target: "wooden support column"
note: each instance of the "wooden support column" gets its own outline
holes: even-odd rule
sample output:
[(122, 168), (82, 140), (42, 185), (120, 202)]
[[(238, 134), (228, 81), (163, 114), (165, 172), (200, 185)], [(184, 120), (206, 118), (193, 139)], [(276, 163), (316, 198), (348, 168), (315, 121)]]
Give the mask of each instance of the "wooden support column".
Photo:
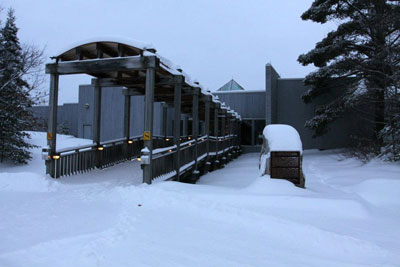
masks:
[(216, 163), (218, 163), (218, 136), (219, 128), (218, 130), (219, 124), (218, 126), (219, 114), (218, 109), (219, 108), (215, 107), (214, 112), (214, 135), (216, 139), (216, 153), (215, 160), (216, 158)]
[(174, 143), (176, 146), (176, 151), (174, 159), (174, 166), (176, 173), (176, 180), (180, 182), (180, 146), (180, 142), (181, 110), (181, 96), (183, 80), (183, 76), (175, 76), (174, 95)]
[(226, 122), (225, 117), (226, 119), (225, 111), (224, 109), (223, 114), (221, 117), (221, 127), (223, 139), (223, 151), (222, 160), (222, 164), (226, 164), (226, 158), (225, 154), (226, 144)]
[(131, 104), (131, 96), (129, 95), (125, 95), (124, 112), (124, 136), (128, 141), (130, 137), (130, 122)]
[(253, 119), (251, 122), (251, 136), (252, 134), (251, 139), (251, 143), (253, 147), (255, 144), (255, 122)]
[(230, 117), (229, 120), (229, 133), (231, 140), (230, 144), (231, 142), (231, 145), (229, 145), (233, 147), (234, 143), (233, 130), (233, 117)]
[[(93, 143), (94, 143), (99, 147), (100, 147), (101, 137), (101, 107), (102, 89), (98, 80), (97, 79), (94, 88), (94, 94), (93, 115)], [(99, 148), (96, 153), (96, 157), (95, 161), (96, 163), (96, 167), (99, 168), (102, 166), (102, 159), (103, 151)]]
[(197, 147), (198, 141), (199, 120), (198, 112), (199, 114), (199, 95), (200, 89), (198, 88), (194, 88), (193, 91), (192, 113), (192, 135), (194, 142), (194, 146), (193, 159), (195, 163), (194, 164), (194, 170), (197, 174), (198, 170), (198, 164), (197, 160), (198, 154), (198, 145)]
[(94, 101), (93, 116), (94, 114), (93, 123), (93, 143), (95, 143), (98, 145), (100, 145), (101, 138), (100, 134), (101, 126), (101, 105), (102, 89), (97, 82), (94, 88)]
[(51, 157), (56, 154), (56, 146), (57, 122), (58, 100), (59, 75), (52, 73), (50, 76), (50, 83), (49, 106), (49, 111), (50, 111), (48, 123), (47, 142), (49, 149), (48, 154), (49, 152), (50, 159), (46, 161), (46, 173), (50, 175), (50, 176), (54, 178), (58, 178), (59, 174), (56, 170), (57, 160)]
[(210, 127), (210, 102), (211, 100), (207, 97), (206, 101), (205, 102), (205, 133), (207, 137), (206, 142), (207, 159), (207, 163), (209, 159), (209, 145)]
[(225, 118), (226, 118), (225, 112), (224, 111), (224, 115), (221, 116), (221, 123), (222, 135), (225, 141), (226, 131), (226, 122)]
[(129, 147), (132, 144), (128, 143), (132, 141), (128, 140), (130, 139), (130, 122), (131, 100), (131, 96), (129, 95), (125, 95), (124, 110), (124, 137), (126, 140), (125, 144), (124, 145), (124, 152), (126, 159), (130, 158)]
[(161, 135), (165, 138), (167, 135), (167, 113), (168, 107), (166, 103), (163, 103), (162, 106), (162, 126), (161, 133), (162, 131)]
[(188, 116), (186, 115), (184, 115), (183, 124), (183, 136), (187, 137), (189, 135), (188, 130)]
[(144, 143), (144, 153), (148, 153), (141, 157), (148, 157), (142, 162), (143, 166), (143, 183), (151, 184), (152, 180), (152, 157), (153, 143), (152, 139), (153, 129), (153, 122), (154, 100), (154, 95), (155, 73), (155, 67), (148, 67), (146, 71), (145, 106), (145, 112), (144, 131), (143, 135)]

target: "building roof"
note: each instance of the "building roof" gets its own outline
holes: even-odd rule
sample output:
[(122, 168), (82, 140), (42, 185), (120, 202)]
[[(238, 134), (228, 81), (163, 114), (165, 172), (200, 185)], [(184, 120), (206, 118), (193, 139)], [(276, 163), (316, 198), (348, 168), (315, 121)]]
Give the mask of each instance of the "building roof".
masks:
[(244, 90), (244, 88), (240, 85), (233, 79), (230, 80), (230, 81), (218, 89), (217, 91), (231, 91)]

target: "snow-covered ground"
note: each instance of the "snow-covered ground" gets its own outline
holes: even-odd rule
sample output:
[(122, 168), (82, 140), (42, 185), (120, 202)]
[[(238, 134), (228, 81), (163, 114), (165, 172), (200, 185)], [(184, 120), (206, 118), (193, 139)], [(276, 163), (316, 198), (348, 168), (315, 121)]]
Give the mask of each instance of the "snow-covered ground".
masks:
[[(41, 150), (35, 149), (34, 160), (28, 166), (16, 167), (0, 165), (0, 266), (400, 266), (400, 165), (376, 160), (364, 165), (356, 160), (344, 158), (334, 151), (321, 152), (313, 150), (304, 152), (304, 170), (306, 177), (306, 189), (300, 189), (285, 181), (259, 177), (257, 153), (243, 155), (223, 169), (207, 174), (195, 185), (172, 182), (157, 183), (149, 186), (140, 184), (141, 176), (137, 162), (128, 162), (102, 171), (98, 170), (85, 174), (53, 180), (44, 176), (44, 163), (38, 158)], [(45, 140), (44, 134), (35, 134), (32, 142), (39, 144)], [(60, 136), (74, 144), (87, 141)]]

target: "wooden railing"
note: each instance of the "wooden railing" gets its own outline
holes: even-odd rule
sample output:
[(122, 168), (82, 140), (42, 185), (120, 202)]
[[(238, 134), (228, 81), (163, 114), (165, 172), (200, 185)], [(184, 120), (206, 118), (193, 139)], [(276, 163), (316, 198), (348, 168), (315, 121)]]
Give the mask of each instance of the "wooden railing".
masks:
[[(207, 158), (207, 153), (211, 157), (218, 155), (222, 156), (236, 147), (232, 146), (233, 140), (237, 137), (232, 135), (233, 136), (218, 137), (218, 138), (211, 136), (210, 137), (204, 136), (198, 138), (197, 143), (197, 158), (198, 164), (202, 164)], [(153, 150), (152, 171), (153, 180), (162, 177), (164, 179), (172, 178), (176, 175), (175, 164), (175, 155), (177, 152), (177, 147), (175, 145)], [(195, 140), (189, 138), (188, 141), (181, 143), (179, 152), (180, 154), (180, 172), (181, 174), (193, 169), (195, 162), (194, 154), (195, 148)], [(207, 139), (209, 139), (209, 151), (207, 151)], [(216, 149), (218, 146), (218, 153), (216, 153)]]
[[(135, 137), (128, 140), (124, 138), (122, 139), (112, 140), (100, 143), (100, 145), (94, 144), (66, 148), (58, 150), (54, 155), (47, 155), (47, 150), (43, 148), (43, 153), (46, 153), (46, 157), (52, 157), (56, 159), (55, 170), (55, 178), (68, 175), (72, 175), (89, 171), (95, 168), (104, 168), (131, 159), (140, 155), (140, 151), (143, 145), (143, 140), (139, 137)], [(46, 161), (47, 169), (46, 173), (49, 173), (49, 167)]]
[[(105, 168), (131, 159), (140, 157), (140, 153), (143, 146), (143, 141), (142, 137), (137, 136), (129, 139), (124, 138), (103, 142), (98, 145), (94, 144), (72, 147), (59, 150), (53, 155), (47, 156), (56, 159), (55, 170), (55, 178), (86, 172), (96, 168)], [(190, 137), (182, 138), (183, 142), (181, 144), (179, 152), (180, 164), (180, 172), (185, 173), (193, 167), (196, 155), (199, 163), (201, 163), (207, 159), (207, 153), (212, 157), (222, 155), (226, 153), (232, 149), (235, 136), (215, 137), (202, 136), (197, 139), (197, 155), (194, 154), (196, 145), (194, 140)], [(172, 177), (176, 175), (175, 170), (175, 155), (177, 152), (177, 148), (173, 143), (172, 137), (167, 137), (153, 136), (153, 145), (152, 168), (153, 179), (165, 175)], [(209, 139), (209, 151), (207, 151), (207, 139)], [(46, 149), (42, 150), (47, 153)], [(46, 162), (47, 168), (49, 167)]]

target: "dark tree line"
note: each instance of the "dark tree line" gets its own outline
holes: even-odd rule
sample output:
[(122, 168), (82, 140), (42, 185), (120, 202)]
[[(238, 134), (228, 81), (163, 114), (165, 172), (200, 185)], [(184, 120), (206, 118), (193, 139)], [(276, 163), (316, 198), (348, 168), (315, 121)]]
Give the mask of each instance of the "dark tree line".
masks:
[(43, 51), (32, 45), (22, 45), (17, 35), (18, 31), (16, 24), (16, 20), (13, 9), (9, 9), (5, 23), (0, 23), (0, 162), (7, 161), (18, 163), (26, 163), (31, 157), (28, 149), (34, 147), (25, 140), (30, 137), (24, 130), (31, 129), (35, 121), (30, 108), (36, 102), (41, 98), (41, 94), (38, 90), (42, 77), (40, 74), (43, 63)]
[(310, 8), (300, 16), (305, 20), (309, 20), (323, 24), (329, 21), (335, 22), (338, 26), (335, 30), (329, 32), (325, 38), (316, 44), (315, 48), (308, 52), (299, 56), (298, 61), (304, 65), (314, 64), (319, 69), (306, 76), (305, 84), (311, 87), (303, 96), (303, 100), (308, 103), (323, 95), (335, 95), (334, 99), (318, 108), (314, 117), (306, 122), (306, 127), (313, 129), (316, 137), (322, 135), (328, 131), (330, 124), (348, 112), (356, 113), (365, 125), (372, 125), (369, 136), (366, 131), (360, 136), (354, 136), (354, 147), (360, 149), (368, 154), (380, 155), (391, 160), (400, 160), (400, 5), (400, 0), (315, 0)]

